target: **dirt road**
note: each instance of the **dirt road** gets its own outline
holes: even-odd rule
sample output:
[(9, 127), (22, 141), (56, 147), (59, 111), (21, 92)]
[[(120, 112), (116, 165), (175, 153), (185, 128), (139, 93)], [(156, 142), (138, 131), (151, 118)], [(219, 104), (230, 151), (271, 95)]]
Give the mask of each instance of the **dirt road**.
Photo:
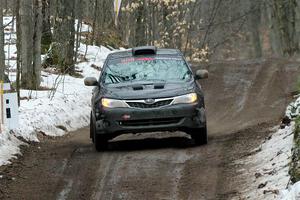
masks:
[(246, 166), (234, 165), (233, 161), (248, 155), (251, 150), (259, 145), (269, 133), (269, 128), (273, 125), (278, 123), (294, 89), (295, 82), (300, 71), (299, 63), (273, 59), (268, 61), (262, 61), (217, 63), (209, 67), (210, 75), (209, 80), (203, 82), (203, 87), (206, 92), (206, 102), (209, 126), (209, 144), (205, 146), (193, 147), (190, 139), (183, 133), (152, 133), (145, 135), (131, 135), (123, 136), (110, 143), (110, 150), (100, 153), (96, 153), (88, 137), (90, 131), (86, 128), (61, 138), (52, 139), (44, 138), (43, 142), (24, 149), (24, 156), (11, 165), (0, 168), (0, 195), (1, 199), (56, 199), (60, 200), (67, 199), (184, 199), (239, 199), (239, 185), (236, 185), (235, 178), (240, 168)]

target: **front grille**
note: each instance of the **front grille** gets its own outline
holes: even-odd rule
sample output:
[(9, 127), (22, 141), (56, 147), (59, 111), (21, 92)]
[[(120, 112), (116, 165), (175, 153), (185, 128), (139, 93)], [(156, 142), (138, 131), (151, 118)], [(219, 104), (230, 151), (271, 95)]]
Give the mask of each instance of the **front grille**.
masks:
[(137, 108), (156, 108), (164, 106), (170, 105), (173, 100), (171, 99), (166, 100), (158, 101), (152, 104), (149, 104), (141, 102), (126, 102), (130, 107)]
[(182, 119), (183, 118), (161, 118), (159, 119), (151, 119), (139, 120), (135, 120), (121, 121), (118, 123), (122, 126), (145, 126), (162, 125), (175, 124), (179, 123)]

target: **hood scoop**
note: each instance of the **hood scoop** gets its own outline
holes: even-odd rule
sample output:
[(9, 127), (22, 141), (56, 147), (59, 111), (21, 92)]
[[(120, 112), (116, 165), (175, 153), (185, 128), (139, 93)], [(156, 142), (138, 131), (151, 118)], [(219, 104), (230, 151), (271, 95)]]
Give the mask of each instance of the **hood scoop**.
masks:
[(143, 88), (144, 90), (143, 85), (134, 85), (132, 86), (133, 90), (143, 90)]
[(165, 87), (165, 83), (155, 83), (154, 85), (154, 89), (164, 89)]
[(152, 89), (164, 89), (165, 87), (165, 83), (154, 83), (152, 88), (152, 83), (150, 87), (150, 85), (143, 85), (139, 84), (135, 85), (132, 86), (133, 90), (139, 90), (150, 89), (154, 88)]

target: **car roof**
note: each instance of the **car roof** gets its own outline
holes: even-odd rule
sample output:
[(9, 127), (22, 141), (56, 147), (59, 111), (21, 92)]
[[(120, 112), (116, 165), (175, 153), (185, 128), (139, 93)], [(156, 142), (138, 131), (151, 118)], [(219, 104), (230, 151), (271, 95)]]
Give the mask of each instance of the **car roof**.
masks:
[[(135, 57), (135, 55), (133, 55), (133, 49), (129, 49), (113, 52), (108, 55), (107, 59), (123, 58), (126, 57)], [(177, 49), (159, 48), (157, 48), (156, 51), (156, 53), (152, 55), (162, 55), (177, 56), (181, 56), (183, 55), (181, 51)], [(144, 55), (148, 55), (150, 54), (146, 54)], [(137, 47), (140, 48), (142, 47)], [(145, 48), (147, 48), (146, 46)]]

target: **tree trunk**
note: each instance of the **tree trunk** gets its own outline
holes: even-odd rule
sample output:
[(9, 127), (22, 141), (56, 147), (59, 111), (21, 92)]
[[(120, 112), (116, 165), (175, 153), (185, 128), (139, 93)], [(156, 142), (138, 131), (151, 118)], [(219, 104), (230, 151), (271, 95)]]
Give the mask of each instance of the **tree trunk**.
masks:
[(297, 6), (296, 0), (274, 0), (273, 3), (273, 14), (276, 24), (276, 28), (278, 29), (281, 42), (282, 50), (284, 55), (292, 55), (298, 52), (299, 52), (299, 48), (298, 39), (296, 36), (296, 15), (295, 10)]
[(75, 71), (74, 60), (74, 56), (75, 38), (75, 26), (74, 28), (75, 20), (75, 1), (68, 1), (69, 3), (68, 7), (67, 5), (68, 11), (69, 14), (70, 12), (70, 17), (68, 20), (69, 34), (68, 38), (69, 38), (65, 51), (66, 51), (65, 65), (67, 70), (70, 74), (73, 74)]
[[(21, 41), (19, 40), (16, 41), (17, 53), (17, 58), (16, 65), (17, 63), (16, 86), (18, 99), (18, 103), (20, 106), (20, 88), (21, 84), (20, 83), (21, 65)], [(15, 9), (16, 17), (16, 30), (17, 38), (21, 38), (21, 34), (20, 21), (21, 23), (19, 11), (20, 9), (20, 0), (15, 0), (16, 10)]]
[(92, 25), (92, 33), (90, 41), (90, 45), (93, 45), (95, 40), (95, 34), (97, 30), (97, 26), (96, 28), (97, 23), (97, 19), (98, 13), (97, 15), (98, 9), (98, 0), (95, 0), (94, 5), (94, 13)]
[(32, 20), (33, 16), (32, 9), (32, 0), (27, 0), (25, 1), (21, 0), (20, 3), (20, 16), (21, 22), (20, 27), (22, 31), (21, 36), (21, 48), (21, 61), (22, 65), (21, 82), (22, 87), (28, 89), (34, 89), (35, 87), (32, 80), (35, 77), (32, 77), (33, 73), (32, 63), (33, 45), (33, 25)]
[(52, 42), (51, 24), (50, 21), (50, 0), (42, 0), (42, 13), (43, 17), (42, 28), (42, 40), (41, 38), (42, 49), (41, 49), (43, 53), (46, 53), (48, 50)]
[(5, 65), (5, 61), (4, 44), (4, 35), (3, 18), (3, 7), (4, 3), (3, 0), (0, 0), (0, 80), (4, 80)]
[(43, 20), (42, 15), (42, 4), (41, 0), (34, 0), (34, 10), (33, 8), (34, 14), (34, 24), (33, 43), (33, 77), (35, 77), (34, 82), (33, 84), (38, 87), (40, 85), (41, 79), (40, 81), (41, 73), (41, 48), (42, 28), (42, 24)]
[(144, 6), (140, 6), (137, 11), (136, 21), (136, 25), (135, 34), (136, 34), (135, 38), (135, 46), (139, 46), (144, 45), (146, 44), (145, 29), (145, 21), (144, 17), (145, 13)]
[(74, 25), (75, 19), (75, 15), (74, 11), (75, 5), (75, 1), (61, 0), (56, 0), (56, 12), (54, 28), (53, 40), (55, 43), (53, 51), (54, 55), (53, 62), (58, 65), (63, 73), (74, 73), (74, 51), (75, 33), (75, 29)]
[(20, 16), (21, 22), (20, 26), (21, 32), (21, 48), (21, 63), (22, 67), (21, 78), (21, 84), (23, 88), (30, 89), (37, 89), (40, 84), (41, 52), (41, 19), (42, 21), (41, 14), (41, 0), (29, 0), (23, 1), (20, 1)]
[(77, 16), (78, 18), (76, 30), (76, 39), (75, 52), (74, 61), (76, 64), (78, 57), (78, 50), (80, 46), (81, 37), (82, 21), (83, 18), (82, 13), (83, 9), (82, 7), (82, 3), (77, 1), (76, 0), (76, 5), (78, 12)]
[(253, 14), (251, 15), (250, 16), (249, 29), (250, 27), (251, 36), (253, 47), (252, 57), (254, 58), (258, 58), (262, 57), (262, 48), (260, 35), (259, 28), (260, 30), (261, 14), (261, 10), (260, 5), (257, 5), (257, 2), (252, 2), (252, 1), (250, 2), (251, 8), (249, 9), (253, 10)]

